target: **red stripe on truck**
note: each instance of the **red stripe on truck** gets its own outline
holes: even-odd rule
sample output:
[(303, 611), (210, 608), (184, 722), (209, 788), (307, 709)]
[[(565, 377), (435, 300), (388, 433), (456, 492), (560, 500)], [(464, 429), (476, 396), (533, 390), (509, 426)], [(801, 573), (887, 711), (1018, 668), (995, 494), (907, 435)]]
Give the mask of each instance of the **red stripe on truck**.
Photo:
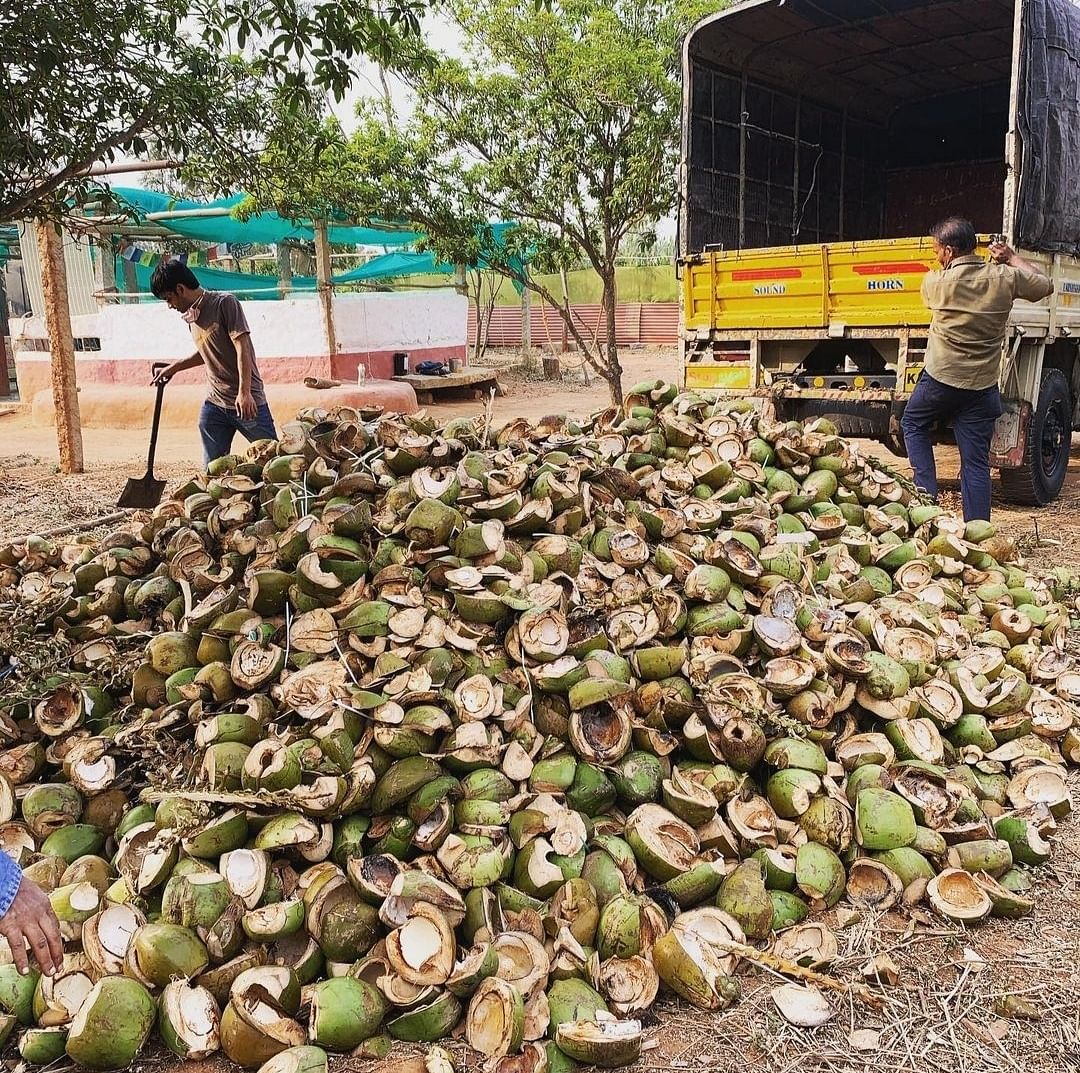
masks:
[(924, 272), (928, 270), (927, 265), (917, 262), (898, 262), (896, 263), (886, 263), (857, 265), (853, 266), (853, 273), (860, 275), (889, 275), (897, 273), (911, 273)]
[(798, 268), (774, 268), (770, 269), (755, 269), (733, 270), (731, 276), (732, 282), (761, 281), (767, 281), (787, 279), (797, 279), (802, 278), (802, 270)]

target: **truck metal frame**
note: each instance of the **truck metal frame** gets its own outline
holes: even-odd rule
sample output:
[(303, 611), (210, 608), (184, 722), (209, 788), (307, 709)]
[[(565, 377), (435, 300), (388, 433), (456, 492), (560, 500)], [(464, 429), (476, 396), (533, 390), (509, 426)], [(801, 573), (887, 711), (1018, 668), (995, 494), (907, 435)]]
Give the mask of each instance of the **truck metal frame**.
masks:
[[(1033, 61), (1024, 48), (1033, 7), (1049, 5), (1080, 29), (1080, 10), (1067, 0), (872, 0), (864, 17), (853, 18), (848, 0), (747, 0), (700, 22), (684, 43), (684, 90), (680, 225), (683, 374), (686, 387), (774, 400), (785, 416), (831, 415), (847, 434), (871, 436), (903, 454), (899, 417), (922, 366), (930, 315), (918, 296), (923, 273), (936, 266), (929, 237), (881, 237), (890, 211), (929, 230), (932, 205), (920, 206), (904, 187), (933, 186), (939, 165), (889, 170), (890, 136), (918, 145), (919, 122), (929, 122), (928, 139), (940, 134), (917, 95), (900, 100), (876, 145), (882, 178), (874, 179), (879, 205), (846, 206), (845, 157), (872, 116), (853, 114), (860, 85), (815, 84), (811, 34), (833, 43), (853, 34), (873, 58), (875, 38), (907, 38), (919, 49), (919, 32), (949, 40), (972, 15), (975, 39), (980, 9), (985, 16), (981, 46), (991, 81), (986, 92), (999, 123), (1003, 121), (1004, 176), (1000, 157), (945, 165), (983, 185), (982, 207), (1000, 190), (999, 217), (975, 222), (1011, 238), (1054, 279), (1055, 293), (1043, 303), (1015, 303), (1003, 355), (1001, 384), (1007, 410), (998, 423), (992, 449), (1007, 498), (1035, 505), (1056, 497), (1067, 469), (1071, 429), (1080, 427), (1080, 259), (1067, 250), (1028, 247), (1018, 213), (1025, 163), (1023, 80)], [(827, 205), (819, 189), (816, 242), (780, 242), (789, 208), (797, 241), (828, 150), (824, 132), (814, 145), (801, 130), (806, 116), (840, 106), (839, 138), (833, 130), (832, 199)], [(939, 101), (943, 112), (966, 101), (934, 72), (926, 79), (930, 104)], [(958, 39), (955, 78), (981, 77), (967, 42)], [(884, 47), (877, 62), (898, 71), (903, 60)], [(962, 212), (964, 189), (953, 194), (948, 210)], [(995, 133), (990, 124), (977, 149), (985, 152)], [(868, 93), (876, 91), (872, 70), (862, 76)], [(746, 242), (765, 234), (770, 244), (744, 248)], [(771, 121), (759, 117), (771, 95)], [(762, 172), (762, 141), (772, 154)], [(731, 213), (716, 212), (716, 204), (727, 202)], [(704, 106), (703, 81), (713, 94)], [(806, 172), (816, 149), (811, 180)]]

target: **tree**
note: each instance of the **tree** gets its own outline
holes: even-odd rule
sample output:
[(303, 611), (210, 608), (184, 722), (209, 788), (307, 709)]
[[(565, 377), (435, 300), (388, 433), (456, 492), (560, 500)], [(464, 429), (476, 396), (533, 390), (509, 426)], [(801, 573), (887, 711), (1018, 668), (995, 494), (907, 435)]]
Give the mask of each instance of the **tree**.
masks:
[[(423, 79), (403, 70), (417, 97), (416, 114), (405, 135), (428, 164), (428, 175), (441, 174), (426, 224), (436, 244), (445, 243), (447, 256), (462, 242), (460, 228), (445, 228), (446, 216), (468, 221), (473, 228), (489, 219), (516, 220), (521, 224), (511, 242), (486, 252), (490, 267), (528, 287), (559, 310), (569, 333), (589, 364), (608, 385), (613, 400), (621, 400), (622, 386), (616, 331), (616, 263), (627, 238), (672, 210), (675, 202), (681, 104), (679, 45), (691, 22), (717, 5), (686, 0), (558, 0), (545, 10), (526, 0), (450, 0), (448, 7), (466, 39), (464, 62), (442, 59)], [(536, 274), (570, 268), (584, 260), (601, 278), (603, 324), (593, 333), (574, 317), (565, 298), (551, 293)], [(529, 255), (535, 275), (522, 272), (522, 255)], [(361, 131), (353, 145), (359, 148), (372, 131)]]
[[(301, 204), (334, 203), (350, 214), (406, 219), (426, 231), (429, 247), (448, 263), (481, 264), (529, 289), (559, 310), (569, 333), (592, 369), (607, 382), (613, 399), (621, 399), (622, 383), (615, 329), (616, 263), (625, 240), (673, 209), (676, 193), (681, 97), (678, 74), (681, 39), (696, 17), (717, 7), (717, 0), (554, 0), (546, 7), (529, 0), (448, 0), (444, 6), (463, 32), (465, 58), (419, 56), (421, 45), (397, 53), (408, 61), (396, 69), (415, 96), (413, 116), (390, 129), (374, 107), (361, 111), (359, 128), (350, 140), (328, 145), (320, 163), (283, 179), (278, 206), (285, 213)], [(604, 321), (595, 337), (537, 277), (584, 262), (601, 277)], [(515, 229), (496, 235), (486, 225), (495, 220), (518, 221)]]
[(491, 271), (478, 266), (470, 266), (467, 271), (466, 284), (469, 296), (476, 308), (476, 325), (471, 350), (471, 360), (477, 363), (487, 352), (491, 321), (504, 278)]
[(313, 0), (151, 0), (111, 0), (103, 5), (85, 0), (0, 0), (0, 220), (60, 215), (69, 199), (89, 194), (95, 185), (87, 171), (97, 162), (146, 153), (150, 145), (166, 156), (200, 156), (213, 166), (200, 169), (200, 178), (220, 193), (240, 186), (258, 193), (269, 190), (258, 162), (265, 145), (291, 143), (300, 157), (319, 152), (320, 143), (299, 140), (319, 133), (311, 117), (318, 114), (325, 94), (341, 95), (351, 82), (353, 61), (365, 54), (389, 63), (403, 40), (416, 31), (427, 0)]

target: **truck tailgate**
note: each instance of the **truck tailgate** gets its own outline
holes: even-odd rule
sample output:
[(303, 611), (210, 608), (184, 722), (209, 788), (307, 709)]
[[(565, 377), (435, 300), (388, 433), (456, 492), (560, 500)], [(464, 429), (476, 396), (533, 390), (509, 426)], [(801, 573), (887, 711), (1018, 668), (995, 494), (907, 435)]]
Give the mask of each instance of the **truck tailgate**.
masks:
[(919, 296), (923, 274), (936, 265), (929, 238), (834, 243), (744, 251), (710, 252), (685, 259), (683, 266), (684, 327), (688, 336), (714, 329), (760, 330), (794, 328), (824, 328), (833, 322), (855, 327), (926, 326), (930, 317)]

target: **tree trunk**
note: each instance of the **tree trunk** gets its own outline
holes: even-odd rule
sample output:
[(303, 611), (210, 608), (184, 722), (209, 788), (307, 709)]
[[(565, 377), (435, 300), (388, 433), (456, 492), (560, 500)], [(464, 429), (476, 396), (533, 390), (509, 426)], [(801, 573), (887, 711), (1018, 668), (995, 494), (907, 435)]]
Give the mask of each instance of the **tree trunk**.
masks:
[(612, 401), (615, 406), (621, 405), (623, 399), (622, 382), (622, 368), (619, 360), (616, 330), (616, 308), (617, 296), (615, 271), (613, 266), (608, 273), (603, 274), (603, 305), (605, 317), (605, 338), (604, 345), (607, 380)]
[(49, 220), (38, 220), (35, 225), (45, 306), (45, 319), (50, 348), (53, 399), (57, 434), (60, 471), (64, 474), (84, 473), (84, 460), (74, 347), (62, 237), (58, 226)]

